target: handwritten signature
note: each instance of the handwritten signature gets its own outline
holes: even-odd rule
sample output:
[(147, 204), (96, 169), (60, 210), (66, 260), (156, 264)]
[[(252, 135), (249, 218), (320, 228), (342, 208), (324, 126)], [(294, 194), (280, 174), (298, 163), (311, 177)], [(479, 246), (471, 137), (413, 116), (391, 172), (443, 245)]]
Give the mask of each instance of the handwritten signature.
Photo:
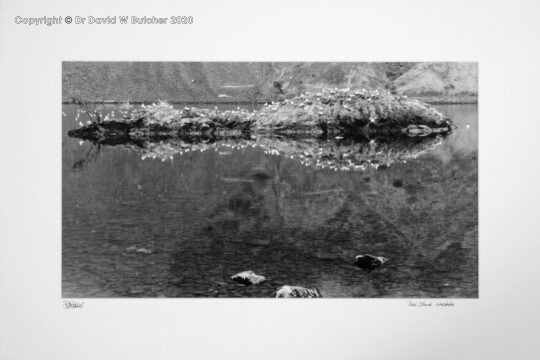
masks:
[(75, 301), (69, 300), (70, 301), (65, 300), (67, 301), (63, 301), (63, 308), (66, 309), (78, 309), (83, 307), (84, 303), (84, 302)]
[(423, 300), (417, 301), (410, 300), (408, 303), (409, 308), (410, 307), (451, 307), (456, 306), (454, 302), (450, 300), (430, 301)]

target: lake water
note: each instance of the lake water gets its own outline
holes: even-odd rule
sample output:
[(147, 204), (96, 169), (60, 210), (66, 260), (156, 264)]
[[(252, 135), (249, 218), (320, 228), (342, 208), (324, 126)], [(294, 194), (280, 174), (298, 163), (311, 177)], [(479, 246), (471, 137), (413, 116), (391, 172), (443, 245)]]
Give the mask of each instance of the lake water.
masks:
[[(476, 105), (436, 105), (459, 127), (439, 145), (414, 159), (378, 168), (370, 167), (361, 171), (337, 171), (305, 165), (296, 159), (265, 153), (265, 149), (248, 147), (185, 152), (170, 159), (145, 157), (137, 149), (124, 146), (102, 146), (99, 150), (91, 144), (67, 136), (67, 132), (87, 120), (73, 105), (64, 105), (62, 140), (63, 211), (62, 218), (62, 296), (70, 297), (272, 297), (280, 285), (295, 285), (318, 288), (324, 297), (478, 297), (478, 126)], [(388, 263), (370, 272), (355, 267), (353, 258), (363, 252), (390, 258)], [(245, 287), (230, 280), (231, 275), (249, 269), (268, 278), (262, 285)], [(103, 111), (118, 114), (119, 108), (110, 105)]]

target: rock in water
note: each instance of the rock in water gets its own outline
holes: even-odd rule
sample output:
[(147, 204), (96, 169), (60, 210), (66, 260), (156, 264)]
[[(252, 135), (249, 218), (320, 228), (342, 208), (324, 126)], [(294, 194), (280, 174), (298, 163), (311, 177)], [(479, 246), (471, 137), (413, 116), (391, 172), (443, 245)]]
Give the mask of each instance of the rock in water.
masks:
[(237, 111), (224, 111), (190, 108), (176, 109), (166, 104), (154, 105), (134, 110), (129, 120), (125, 121), (119, 119), (91, 124), (68, 132), (69, 136), (83, 139), (110, 143), (151, 138), (181, 138), (188, 135), (201, 134), (208, 136), (218, 134), (272, 134), (276, 135), (307, 134), (317, 137), (324, 134), (341, 137), (352, 136), (384, 137), (389, 138), (402, 135), (413, 137), (421, 137), (433, 134), (449, 134), (453, 127), (452, 121), (430, 105), (404, 97), (376, 91), (369, 94), (362, 94), (345, 89), (338, 91), (334, 90), (317, 95), (299, 96), (293, 99), (266, 106), (255, 112)]
[(135, 251), (137, 252), (147, 254), (151, 254), (153, 251), (149, 249), (141, 248), (140, 248)]
[(364, 255), (357, 255), (355, 258), (355, 264), (359, 267), (366, 269), (372, 269), (380, 266), (386, 262), (388, 261), (388, 259), (384, 257), (380, 256), (374, 256), (370, 254), (366, 254)]
[(310, 289), (298, 286), (291, 286), (285, 285), (278, 289), (276, 293), (276, 298), (322, 298), (322, 296), (317, 288)]
[(247, 286), (260, 284), (266, 280), (267, 279), (263, 276), (255, 274), (253, 271), (250, 270), (248, 271), (241, 272), (232, 276), (231, 279), (236, 282)]

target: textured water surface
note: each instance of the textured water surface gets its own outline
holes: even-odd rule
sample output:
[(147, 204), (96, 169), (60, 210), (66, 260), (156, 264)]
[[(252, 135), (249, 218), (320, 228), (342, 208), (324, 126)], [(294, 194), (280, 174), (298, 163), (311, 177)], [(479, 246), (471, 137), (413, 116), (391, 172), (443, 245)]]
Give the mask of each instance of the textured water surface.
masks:
[[(298, 160), (267, 153), (259, 147), (222, 148), (211, 151), (191, 151), (169, 158), (142, 158), (138, 150), (122, 146), (105, 146), (98, 149), (90, 143), (67, 137), (67, 132), (88, 120), (74, 106), (64, 105), (62, 137), (63, 183), (62, 262), (62, 296), (67, 297), (272, 297), (280, 285), (316, 286), (324, 297), (478, 297), (478, 142), (477, 105), (441, 105), (435, 106), (459, 127), (438, 146), (414, 159), (377, 168), (369, 167), (362, 171), (337, 171), (305, 165)], [(354, 266), (354, 256), (366, 252), (390, 258), (389, 262), (371, 272)], [(245, 287), (230, 280), (232, 274), (250, 269), (268, 279), (258, 286)], [(118, 117), (120, 109), (111, 105), (103, 110)]]

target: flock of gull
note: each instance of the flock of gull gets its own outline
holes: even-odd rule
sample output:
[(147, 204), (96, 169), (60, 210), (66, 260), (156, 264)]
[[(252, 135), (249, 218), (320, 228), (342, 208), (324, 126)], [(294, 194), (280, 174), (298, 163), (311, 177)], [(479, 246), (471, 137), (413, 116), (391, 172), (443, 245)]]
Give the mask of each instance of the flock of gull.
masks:
[[(162, 141), (147, 141), (143, 147), (131, 147), (142, 153), (140, 159), (159, 159), (164, 162), (168, 160), (173, 161), (175, 156), (179, 156), (192, 152), (204, 152), (211, 149), (220, 155), (229, 154), (233, 151), (242, 151), (247, 148), (260, 148), (265, 155), (279, 156), (294, 160), (303, 166), (313, 167), (335, 171), (365, 170), (370, 167), (376, 169), (383, 165), (387, 166), (395, 162), (405, 162), (411, 158), (415, 158), (423, 153), (428, 149), (440, 144), (443, 140), (432, 141), (425, 148), (402, 152), (393, 152), (388, 148), (380, 148), (376, 140), (371, 140), (367, 143), (355, 144), (345, 143), (340, 135), (324, 141), (293, 140), (276, 137), (266, 137), (251, 135), (250, 139), (241, 138), (237, 139), (224, 139), (212, 142), (203, 139), (199, 142), (170, 139)], [(385, 95), (377, 90), (369, 91), (363, 89), (352, 92), (348, 89), (335, 89), (333, 90), (324, 90), (313, 95), (308, 92), (293, 99), (288, 99), (278, 103), (274, 102), (265, 104), (262, 110), (275, 111), (281, 106), (305, 107), (313, 105), (317, 111), (317, 104), (342, 98), (353, 101), (358, 98), (369, 100)], [(143, 110), (153, 113), (166, 109), (174, 110), (173, 106), (164, 102), (154, 103), (150, 105), (141, 104), (138, 108), (127, 102), (104, 114), (100, 112), (100, 118), (104, 121), (114, 120), (117, 113), (124, 119), (132, 119), (134, 112)], [(182, 110), (183, 114), (188, 113), (194, 117), (207, 115), (210, 110), (217, 113), (243, 116), (254, 113), (239, 107), (235, 110), (219, 111), (217, 106), (211, 110), (185, 106)], [(85, 126), (80, 118), (85, 116), (85, 112), (78, 108), (74, 120), (81, 126)], [(343, 102), (343, 108), (348, 109), (347, 102)], [(86, 124), (91, 124), (92, 120), (87, 120)]]

